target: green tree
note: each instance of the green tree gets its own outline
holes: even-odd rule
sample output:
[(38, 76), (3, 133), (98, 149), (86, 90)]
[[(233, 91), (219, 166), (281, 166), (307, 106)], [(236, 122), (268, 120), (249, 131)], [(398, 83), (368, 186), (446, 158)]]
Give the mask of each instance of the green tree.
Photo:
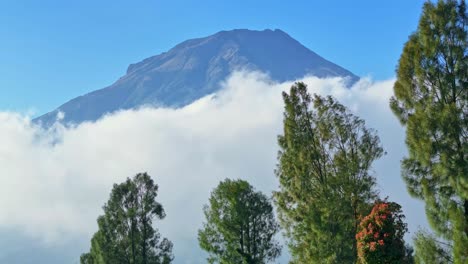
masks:
[(415, 252), (415, 264), (442, 264), (453, 263), (453, 260), (451, 256), (451, 249), (452, 245), (446, 243), (441, 241), (437, 241), (435, 237), (427, 232), (423, 231), (419, 231), (416, 235), (414, 240)]
[(247, 182), (242, 180), (231, 180), (227, 179), (218, 185), (211, 194), (208, 205), (204, 206), (204, 213), (206, 218), (206, 222), (200, 231), (198, 237), (201, 248), (209, 253), (208, 263), (237, 264), (262, 264), (273, 260), (279, 256), (281, 252), (281, 248), (274, 238), (275, 234), (279, 231), (279, 226), (275, 219), (272, 205), (268, 198), (260, 192), (255, 191), (253, 187)]
[(289, 245), (293, 263), (355, 263), (357, 259), (356, 236), (360, 216), (368, 213), (372, 202), (377, 196), (374, 190), (375, 179), (370, 173), (372, 163), (384, 154), (378, 137), (374, 131), (366, 128), (363, 120), (353, 115), (342, 105), (330, 97), (311, 96), (307, 91), (306, 85), (302, 83), (295, 83), (288, 94), (283, 92), (285, 106), (284, 117), (284, 134), (279, 136), (280, 149), (276, 173), (280, 182), (280, 190), (274, 194), (281, 223), (289, 239)]
[(91, 247), (90, 252), (82, 255), (80, 259), (82, 264), (166, 264), (171, 263), (173, 258), (172, 253), (172, 243), (165, 238), (161, 240), (159, 232), (153, 226), (153, 219), (162, 219), (166, 216), (162, 205), (156, 201), (158, 187), (147, 173), (141, 173), (136, 175), (133, 179), (128, 178), (124, 183), (114, 185), (108, 201), (103, 208), (104, 214), (97, 219), (99, 229), (94, 235), (91, 241)]
[(411, 195), (424, 201), (428, 220), (436, 235), (453, 244), (453, 258), (455, 263), (468, 263), (468, 119), (468, 22), (465, 1), (441, 0), (436, 3), (425, 2), (417, 31), (411, 35), (403, 50), (397, 69), (397, 80), (394, 86), (395, 96), (391, 98), (390, 105), (395, 114), (406, 128), (406, 143), (410, 154), (402, 162), (402, 174)]
[(403, 214), (400, 205), (393, 202), (379, 201), (375, 203), (371, 213), (362, 219), (359, 227), (359, 231), (356, 235), (358, 249), (359, 263), (366, 264), (408, 264), (413, 263), (413, 258), (411, 254), (412, 250), (405, 245), (404, 236), (407, 231), (407, 225), (404, 221), (405, 216)]

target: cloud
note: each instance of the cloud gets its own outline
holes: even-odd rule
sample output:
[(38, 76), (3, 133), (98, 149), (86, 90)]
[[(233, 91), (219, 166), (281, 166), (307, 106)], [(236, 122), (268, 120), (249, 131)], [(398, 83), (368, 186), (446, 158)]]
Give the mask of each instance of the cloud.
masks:
[[(96, 122), (65, 128), (59, 125), (47, 130), (33, 124), (28, 116), (10, 112), (0, 112), (0, 221), (0, 230), (14, 231), (40, 242), (50, 248), (75, 240), (84, 241), (73, 246), (77, 257), (89, 248), (89, 239), (96, 230), (96, 217), (102, 213), (102, 205), (106, 202), (113, 184), (121, 182), (139, 172), (147, 171), (160, 186), (159, 198), (167, 213), (166, 219), (155, 223), (162, 234), (174, 242), (177, 263), (202, 263), (196, 237), (203, 220), (202, 207), (207, 201), (211, 190), (224, 178), (241, 178), (249, 180), (256, 188), (269, 194), (279, 185), (273, 172), (276, 165), (277, 145), (277, 135), (281, 133), (283, 105), (281, 92), (288, 89), (293, 83), (273, 83), (266, 75), (259, 73), (236, 72), (223, 84), (224, 88), (218, 94), (205, 97), (181, 109), (157, 109), (145, 108), (120, 112), (107, 116)], [(321, 79), (309, 77), (302, 79), (308, 84), (310, 92), (324, 95), (331, 94), (357, 114), (366, 120), (368, 126), (377, 129), (388, 154), (376, 163), (375, 168), (381, 193), (402, 204), (411, 231), (415, 231), (418, 225), (426, 226), (422, 205), (408, 196), (403, 182), (400, 177), (399, 161), (405, 155), (404, 132), (389, 110), (388, 100), (392, 93), (393, 80), (377, 82), (362, 80), (348, 90), (340, 78)]]

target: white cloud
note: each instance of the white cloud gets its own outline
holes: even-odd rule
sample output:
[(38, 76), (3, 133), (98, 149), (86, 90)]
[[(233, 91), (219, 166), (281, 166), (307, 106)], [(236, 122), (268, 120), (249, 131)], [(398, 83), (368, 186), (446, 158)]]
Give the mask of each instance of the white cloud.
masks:
[[(41, 240), (51, 247), (64, 241), (80, 238), (87, 241), (96, 229), (96, 217), (102, 213), (101, 207), (107, 199), (113, 183), (117, 183), (138, 172), (147, 171), (160, 186), (160, 199), (166, 210), (167, 216), (165, 220), (156, 223), (162, 234), (174, 241), (177, 263), (199, 263), (196, 257), (199, 253), (196, 235), (202, 221), (202, 207), (207, 201), (210, 191), (224, 178), (246, 178), (260, 190), (269, 193), (279, 185), (273, 172), (276, 163), (277, 147), (276, 137), (282, 131), (282, 115), (283, 107), (281, 92), (291, 86), (292, 82), (279, 84), (273, 83), (264, 74), (239, 72), (232, 75), (224, 84), (224, 89), (216, 95), (203, 98), (182, 109), (144, 109), (120, 112), (106, 117), (94, 123), (85, 123), (72, 128), (55, 127), (50, 130), (44, 130), (32, 124), (29, 118), (19, 114), (4, 112), (0, 114), (0, 213), (0, 230), (17, 230), (32, 238)], [(378, 82), (362, 80), (350, 89), (344, 88), (341, 78), (319, 79), (310, 77), (304, 79), (312, 93), (333, 95), (367, 121), (368, 126), (377, 129), (388, 155), (377, 162), (375, 168), (381, 193), (402, 204), (412, 231), (419, 225), (426, 225), (421, 204), (408, 197), (404, 183), (400, 177), (399, 160), (405, 155), (404, 132), (388, 108), (388, 100), (392, 93), (393, 80)], [(77, 246), (77, 252), (83, 252), (89, 248), (89, 243)]]

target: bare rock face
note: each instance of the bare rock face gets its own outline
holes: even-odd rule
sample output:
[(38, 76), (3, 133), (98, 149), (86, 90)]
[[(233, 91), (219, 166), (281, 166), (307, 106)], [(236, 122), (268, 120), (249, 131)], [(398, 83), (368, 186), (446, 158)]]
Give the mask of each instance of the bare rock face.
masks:
[(272, 79), (276, 81), (294, 80), (309, 75), (320, 77), (349, 77), (350, 83), (356, 82), (359, 78), (347, 70), (326, 60), (305, 47), (281, 30), (273, 30), (256, 31), (241, 29), (229, 31), (222, 31), (208, 37), (189, 40), (179, 44), (167, 52), (149, 58), (129, 66), (126, 74), (110, 86), (73, 99), (51, 112), (34, 120), (48, 127), (56, 120), (57, 112), (63, 112), (65, 116), (62, 122), (67, 123), (77, 123), (96, 120), (108, 113), (123, 109), (129, 109), (145, 105), (172, 107), (181, 107), (220, 89), (220, 82), (226, 79), (233, 71), (241, 69), (248, 70), (258, 70), (269, 74)]

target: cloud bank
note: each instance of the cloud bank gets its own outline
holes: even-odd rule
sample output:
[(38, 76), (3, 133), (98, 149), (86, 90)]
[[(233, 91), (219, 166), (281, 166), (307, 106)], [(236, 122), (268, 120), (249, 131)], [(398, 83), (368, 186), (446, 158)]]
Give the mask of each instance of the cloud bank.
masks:
[[(203, 98), (181, 109), (155, 109), (147, 108), (119, 112), (105, 117), (98, 121), (67, 128), (57, 125), (47, 131), (31, 123), (30, 117), (15, 113), (0, 111), (0, 231), (16, 232), (52, 249), (71, 241), (82, 241), (73, 247), (77, 257), (68, 261), (75, 263), (80, 254), (88, 250), (90, 238), (97, 228), (96, 219), (102, 212), (101, 208), (108, 198), (113, 183), (119, 183), (139, 172), (147, 171), (160, 187), (159, 198), (167, 213), (166, 219), (155, 223), (162, 235), (172, 240), (175, 246), (176, 263), (204, 263), (203, 256), (198, 248), (197, 231), (203, 220), (202, 207), (207, 201), (211, 190), (224, 178), (245, 178), (258, 189), (269, 194), (278, 187), (278, 182), (273, 172), (276, 165), (277, 145), (276, 139), (282, 130), (283, 106), (281, 92), (288, 89), (293, 83), (274, 83), (265, 75), (260, 73), (236, 72), (223, 84), (224, 88), (217, 94)], [(325, 95), (332, 95), (366, 121), (367, 126), (377, 129), (387, 154), (374, 165), (381, 194), (402, 205), (411, 231), (415, 231), (419, 225), (427, 226), (422, 204), (409, 197), (400, 175), (400, 160), (405, 155), (404, 132), (388, 108), (388, 100), (392, 94), (393, 80), (375, 82), (363, 79), (348, 90), (340, 78), (322, 79), (308, 77), (301, 80), (308, 84), (310, 92)]]

